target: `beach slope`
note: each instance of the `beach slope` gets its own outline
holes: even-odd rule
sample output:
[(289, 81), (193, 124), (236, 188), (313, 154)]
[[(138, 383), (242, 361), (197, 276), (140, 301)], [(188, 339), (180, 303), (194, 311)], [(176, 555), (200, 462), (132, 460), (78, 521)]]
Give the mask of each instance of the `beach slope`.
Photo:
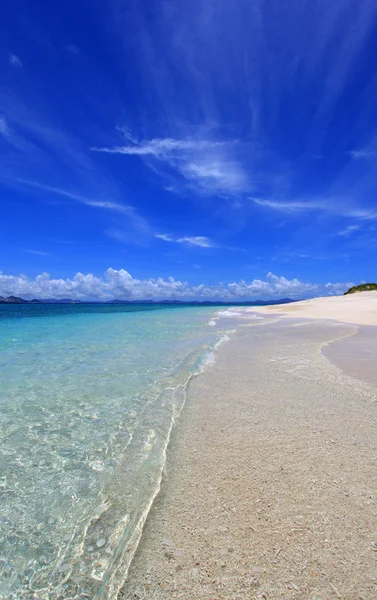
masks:
[[(305, 319), (254, 318), (245, 313), (232, 339), (217, 350), (216, 362), (190, 384), (186, 406), (172, 436), (162, 488), (148, 518), (140, 544), (121, 594), (122, 599), (233, 599), (324, 599), (372, 600), (377, 597), (377, 389), (354, 377), (349, 377), (321, 354), (321, 348), (334, 340), (346, 340), (358, 330), (354, 325), (306, 319), (316, 311), (303, 308)], [(354, 297), (322, 299), (308, 303), (323, 306), (327, 318), (339, 318), (338, 310), (324, 307), (354, 301)], [(355, 322), (356, 313), (347, 307), (340, 317)], [(377, 296), (369, 295), (355, 301), (368, 304)], [(297, 305), (280, 309), (294, 311)]]
[(330, 319), (348, 323), (377, 326), (377, 291), (361, 292), (345, 296), (322, 297), (293, 303), (288, 305), (273, 305), (265, 307), (258, 307), (248, 310), (255, 312), (270, 314), (280, 314), (285, 317), (291, 317), (325, 319)]

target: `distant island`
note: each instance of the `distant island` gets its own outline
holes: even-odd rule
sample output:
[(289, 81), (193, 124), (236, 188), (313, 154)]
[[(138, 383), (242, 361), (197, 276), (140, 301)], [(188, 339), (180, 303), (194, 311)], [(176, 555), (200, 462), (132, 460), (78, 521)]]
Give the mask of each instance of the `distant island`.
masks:
[(115, 299), (103, 302), (99, 301), (90, 301), (74, 300), (70, 298), (56, 299), (37, 299), (29, 300), (14, 296), (4, 297), (0, 296), (0, 304), (152, 304), (175, 305), (187, 305), (230, 306), (265, 306), (277, 304), (282, 304), (296, 302), (296, 300), (285, 298), (274, 300), (264, 301), (260, 300), (254, 301), (235, 302), (227, 301), (195, 301), (173, 300), (140, 300), (136, 301), (132, 300), (127, 300)]
[(354, 286), (347, 290), (344, 294), (345, 295), (361, 292), (366, 291), (376, 291), (377, 289), (377, 284), (375, 283), (365, 283), (355, 286)]
[(11, 295), (12, 296), (6, 297), (4, 297), (0, 296), (0, 304), (39, 304), (43, 303), (41, 301), (36, 299), (30, 300), (26, 300), (22, 298)]

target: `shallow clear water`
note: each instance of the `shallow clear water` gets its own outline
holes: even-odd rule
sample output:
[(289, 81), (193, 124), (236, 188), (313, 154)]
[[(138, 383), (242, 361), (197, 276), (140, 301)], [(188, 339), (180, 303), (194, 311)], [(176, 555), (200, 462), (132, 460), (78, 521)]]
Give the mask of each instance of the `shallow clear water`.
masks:
[(348, 325), (342, 324), (349, 329), (349, 335), (333, 342), (322, 348), (322, 352), (326, 358), (347, 374), (362, 380), (374, 386), (377, 386), (377, 356), (376, 327), (372, 326), (362, 326)]
[(185, 400), (185, 388), (190, 378), (206, 364), (210, 351), (224, 334), (218, 326), (208, 326), (215, 308), (88, 305), (22, 305), (0, 307), (0, 399), (2, 419), (2, 475), (0, 484), (2, 544), (0, 597), (18, 599), (113, 598), (122, 581), (138, 540), (148, 510), (158, 489), (171, 427)]

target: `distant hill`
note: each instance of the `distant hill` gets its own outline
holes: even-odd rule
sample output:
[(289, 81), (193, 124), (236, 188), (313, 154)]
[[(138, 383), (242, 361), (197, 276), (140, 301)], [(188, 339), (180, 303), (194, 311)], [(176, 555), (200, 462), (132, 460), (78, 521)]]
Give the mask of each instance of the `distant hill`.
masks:
[(356, 286), (352, 287), (343, 294), (345, 295), (366, 291), (376, 291), (377, 289), (377, 284), (375, 283), (366, 283)]
[(56, 299), (50, 299), (52, 298), (37, 300), (38, 299), (28, 300), (19, 297), (11, 296), (5, 298), (0, 295), (0, 304), (74, 304), (146, 304), (183, 305), (214, 306), (265, 306), (269, 305), (291, 303), (297, 301), (289, 298), (285, 298), (266, 301), (259, 300), (255, 301), (233, 302), (229, 301), (195, 301), (173, 300), (164, 300), (160, 301), (150, 300), (133, 301), (116, 299), (105, 302), (91, 301), (86, 301), (74, 300), (70, 298)]
[(30, 301), (19, 297), (14, 296), (4, 297), (0, 296), (0, 303), (3, 304), (28, 304), (32, 303), (35, 304), (35, 303), (39, 304), (41, 303), (38, 299), (34, 299)]
[(38, 301), (45, 304), (71, 304), (82, 303), (81, 301), (77, 301), (70, 298), (63, 298), (59, 299), (49, 298), (43, 298)]
[(175, 300), (143, 300), (137, 301), (116, 299), (105, 302), (107, 304), (151, 304), (174, 305), (184, 305), (215, 306), (263, 306), (296, 302), (297, 301), (289, 298), (283, 298), (281, 299), (265, 301), (261, 300), (251, 301), (215, 301), (197, 301)]

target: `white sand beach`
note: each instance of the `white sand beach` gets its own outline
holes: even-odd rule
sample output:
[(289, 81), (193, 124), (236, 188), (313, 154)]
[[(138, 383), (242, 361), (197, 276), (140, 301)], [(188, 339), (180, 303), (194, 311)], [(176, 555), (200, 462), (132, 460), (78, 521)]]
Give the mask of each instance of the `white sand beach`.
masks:
[[(373, 600), (377, 594), (377, 387), (337, 367), (320, 352), (333, 343), (347, 350), (347, 341), (355, 338), (358, 328), (350, 323), (377, 324), (377, 294), (373, 292), (338, 298), (320, 298), (287, 306), (258, 309), (263, 319), (252, 319), (248, 308), (237, 321), (237, 333), (217, 350), (215, 363), (190, 383), (187, 402), (172, 436), (161, 491), (149, 515), (139, 547), (120, 595), (122, 599), (271, 600)], [(374, 328), (364, 343), (375, 344)]]
[(254, 312), (261, 312), (269, 314), (281, 314), (285, 317), (290, 317), (294, 316), (304, 318), (330, 319), (348, 323), (368, 325), (377, 325), (377, 291), (356, 293), (345, 296), (321, 297), (285, 305), (274, 305), (266, 307), (256, 307), (248, 310)]

